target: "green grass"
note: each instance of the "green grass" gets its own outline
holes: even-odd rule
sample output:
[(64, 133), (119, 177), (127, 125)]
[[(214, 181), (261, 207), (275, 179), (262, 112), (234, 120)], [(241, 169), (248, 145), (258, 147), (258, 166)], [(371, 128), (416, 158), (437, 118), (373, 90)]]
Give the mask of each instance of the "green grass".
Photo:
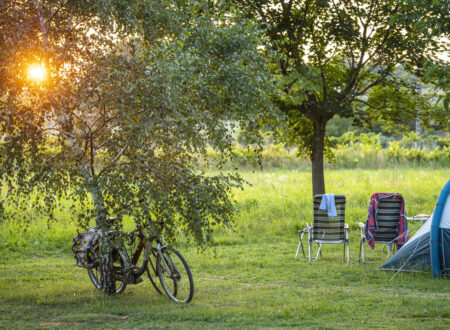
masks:
[(324, 246), (322, 259), (310, 266), (307, 261), (294, 259), (298, 241), (296, 230), (312, 220), (311, 178), (308, 171), (293, 172), (289, 171), (242, 173), (252, 186), (236, 193), (238, 211), (235, 231), (216, 228), (217, 249), (198, 254), (195, 247), (179, 247), (194, 273), (195, 293), (193, 301), (187, 305), (179, 305), (156, 293), (147, 280), (138, 285), (128, 286), (124, 293), (115, 297), (105, 297), (94, 290), (85, 270), (77, 267), (70, 252), (71, 239), (77, 229), (65, 212), (61, 224), (52, 224), (49, 229), (37, 220), (23, 233), (15, 224), (7, 223), (0, 225), (0, 328), (203, 328), (263, 328), (267, 327), (348, 328), (450, 328), (450, 284), (448, 278), (432, 279), (430, 274), (404, 273), (383, 272), (374, 270), (387, 256), (378, 245), (374, 251), (368, 251), (369, 264), (358, 264), (359, 232), (356, 226), (357, 221), (364, 221), (370, 194), (377, 191), (400, 192), (405, 196), (408, 215), (419, 213), (431, 213), (440, 190), (448, 178), (448, 169), (346, 170), (330, 170), (326, 172), (327, 191), (347, 196), (347, 219), (351, 226), (351, 265), (342, 262), (342, 246)]

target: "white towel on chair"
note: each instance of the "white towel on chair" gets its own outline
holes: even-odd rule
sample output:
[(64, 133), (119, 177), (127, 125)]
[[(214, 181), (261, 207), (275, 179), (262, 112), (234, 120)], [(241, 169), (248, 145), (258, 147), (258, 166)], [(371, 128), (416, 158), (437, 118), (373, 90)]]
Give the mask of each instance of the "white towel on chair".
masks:
[(321, 203), (319, 209), (323, 210), (327, 210), (327, 213), (329, 217), (336, 217), (337, 215), (336, 209), (335, 202), (334, 194), (324, 194), (322, 197)]

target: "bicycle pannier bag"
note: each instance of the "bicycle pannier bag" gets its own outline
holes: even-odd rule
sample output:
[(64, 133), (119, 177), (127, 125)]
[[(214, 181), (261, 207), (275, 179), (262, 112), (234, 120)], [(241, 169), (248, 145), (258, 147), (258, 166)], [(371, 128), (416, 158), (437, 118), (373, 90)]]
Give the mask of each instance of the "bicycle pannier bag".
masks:
[(98, 253), (99, 235), (96, 228), (88, 228), (86, 231), (79, 234), (73, 238), (74, 243), (72, 247), (72, 251), (73, 251), (77, 260), (77, 266), (85, 268), (90, 269), (94, 268), (98, 266)]

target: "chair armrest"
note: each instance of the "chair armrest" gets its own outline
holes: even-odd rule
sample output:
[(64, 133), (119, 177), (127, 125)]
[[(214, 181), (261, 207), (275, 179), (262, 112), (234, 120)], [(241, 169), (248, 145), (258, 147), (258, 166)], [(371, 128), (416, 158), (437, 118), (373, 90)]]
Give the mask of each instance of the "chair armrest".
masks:
[(344, 229), (347, 229), (348, 231), (349, 227), (349, 226), (346, 222), (344, 225)]
[(358, 222), (358, 226), (362, 229), (364, 229), (365, 228), (365, 224), (361, 222)]
[(429, 219), (430, 215), (422, 214), (418, 214), (420, 215), (416, 215), (412, 217), (406, 217), (406, 218), (409, 222), (410, 220), (417, 221), (425, 222)]
[(427, 214), (419, 214), (412, 217), (415, 218), (428, 218), (431, 216)]

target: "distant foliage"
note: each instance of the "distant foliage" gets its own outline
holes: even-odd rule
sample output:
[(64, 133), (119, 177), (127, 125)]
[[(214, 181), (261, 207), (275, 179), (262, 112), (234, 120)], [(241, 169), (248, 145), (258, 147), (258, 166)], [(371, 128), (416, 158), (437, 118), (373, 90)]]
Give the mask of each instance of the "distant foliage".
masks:
[[(442, 137), (432, 136), (421, 138), (412, 132), (398, 140), (394, 139), (386, 142), (386, 138), (379, 134), (361, 134), (357, 137), (354, 132), (348, 132), (339, 138), (335, 138), (336, 147), (336, 153), (335, 166), (339, 168), (352, 168), (356, 167), (367, 168), (382, 168), (392, 166), (401, 165), (446, 166), (450, 166), (450, 137)], [(419, 146), (417, 149), (416, 144)]]
[[(358, 135), (353, 131), (346, 133), (339, 137), (330, 139), (333, 146), (334, 157), (330, 159), (326, 167), (331, 168), (363, 168), (368, 169), (373, 168), (377, 169), (400, 166), (450, 167), (450, 136), (440, 137), (434, 135), (419, 137), (414, 132), (404, 135), (401, 139), (389, 138), (380, 134), (368, 133), (362, 133)], [(278, 168), (291, 169), (302, 169), (311, 167), (309, 159), (296, 157), (297, 151), (285, 147), (281, 144), (269, 143), (264, 147), (260, 161), (254, 152), (249, 149), (238, 145), (233, 147), (234, 155), (233, 160), (227, 164), (231, 167), (256, 168), (261, 163), (263, 169), (274, 169)], [(220, 156), (211, 150), (207, 153), (210, 159), (215, 159)], [(416, 148), (416, 144), (420, 145), (420, 148)]]

